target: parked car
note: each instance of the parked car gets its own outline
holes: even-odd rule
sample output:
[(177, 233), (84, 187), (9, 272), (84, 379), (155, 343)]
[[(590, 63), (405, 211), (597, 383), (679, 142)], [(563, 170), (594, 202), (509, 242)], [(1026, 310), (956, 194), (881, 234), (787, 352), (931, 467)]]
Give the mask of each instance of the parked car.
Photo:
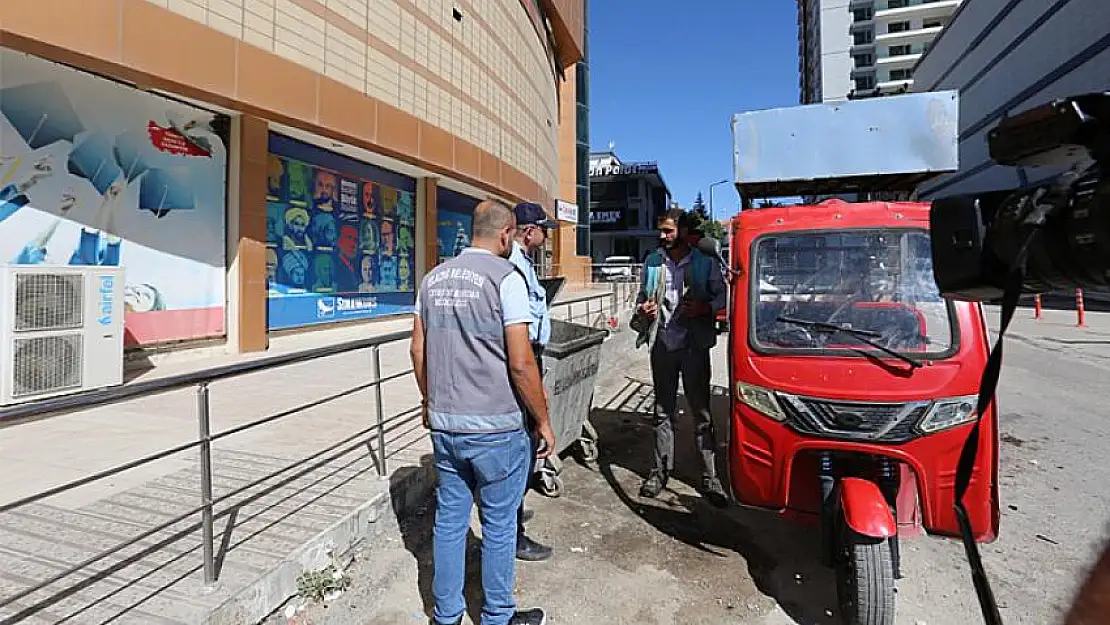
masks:
[(605, 258), (603, 262), (599, 267), (598, 273), (596, 277), (598, 281), (609, 282), (628, 282), (634, 280), (634, 268), (637, 263), (633, 257), (629, 256), (610, 256)]

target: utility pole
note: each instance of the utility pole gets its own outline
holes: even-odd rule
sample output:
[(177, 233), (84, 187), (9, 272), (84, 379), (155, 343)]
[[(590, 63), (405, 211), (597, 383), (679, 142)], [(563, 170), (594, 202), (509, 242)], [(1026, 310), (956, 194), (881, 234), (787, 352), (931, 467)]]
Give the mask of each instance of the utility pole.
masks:
[(726, 184), (728, 181), (727, 179), (723, 179), (709, 185), (709, 205), (710, 219), (715, 222), (715, 216), (713, 200), (713, 191), (714, 187), (722, 184)]

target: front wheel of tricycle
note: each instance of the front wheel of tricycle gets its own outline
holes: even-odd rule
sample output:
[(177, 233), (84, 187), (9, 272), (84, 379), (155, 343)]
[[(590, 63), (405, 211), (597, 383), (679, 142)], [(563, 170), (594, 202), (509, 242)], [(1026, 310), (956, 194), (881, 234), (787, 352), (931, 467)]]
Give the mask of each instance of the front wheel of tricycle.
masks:
[(836, 576), (842, 621), (844, 625), (895, 625), (895, 584), (891, 544), (889, 540), (863, 536), (853, 531), (841, 522), (840, 540)]

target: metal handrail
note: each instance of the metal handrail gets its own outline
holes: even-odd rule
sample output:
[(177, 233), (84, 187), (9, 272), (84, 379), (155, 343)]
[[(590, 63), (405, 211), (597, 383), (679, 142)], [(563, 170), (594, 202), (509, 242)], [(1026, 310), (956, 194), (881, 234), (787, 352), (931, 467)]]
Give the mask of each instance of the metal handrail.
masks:
[[(0, 607), (6, 607), (101, 561), (198, 513), (201, 517), (204, 582), (210, 586), (217, 582), (214, 521), (231, 513), (232, 507), (216, 513), (215, 506), (334, 450), (344, 447), (321, 462), (329, 462), (364, 445), (366, 436), (376, 434), (377, 444), (375, 463), (379, 475), (387, 476), (386, 429), (394, 430), (419, 416), (419, 406), (408, 408), (388, 417), (384, 415), (382, 384), (414, 374), (411, 368), (384, 376), (381, 371), (380, 347), (412, 338), (410, 330), (397, 332), (284, 354), (265, 356), (246, 362), (229, 364), (115, 387), (43, 400), (0, 409), (0, 422), (17, 420), (22, 418), (72, 412), (160, 394), (189, 387), (196, 388), (198, 436), (195, 440), (165, 449), (1, 505), (0, 514), (18, 509), (51, 497), (194, 448), (199, 450), (200, 490), (199, 505), (83, 560), (10, 596), (0, 598)], [(375, 423), (309, 456), (215, 498), (212, 492), (212, 442), (277, 421), (310, 408), (371, 388), (375, 390)], [(209, 386), (212, 382), (364, 349), (372, 350), (372, 380), (299, 406), (215, 433), (211, 432)], [(587, 294), (555, 302), (551, 308), (567, 307), (573, 321), (574, 305), (585, 304), (587, 318), (591, 315), (591, 303), (609, 298), (611, 315), (615, 315), (619, 304), (615, 287), (611, 292)], [(25, 617), (46, 607), (40, 603), (21, 612)], [(195, 524), (174, 534), (174, 539), (196, 530)], [(603, 314), (603, 303), (596, 312)]]

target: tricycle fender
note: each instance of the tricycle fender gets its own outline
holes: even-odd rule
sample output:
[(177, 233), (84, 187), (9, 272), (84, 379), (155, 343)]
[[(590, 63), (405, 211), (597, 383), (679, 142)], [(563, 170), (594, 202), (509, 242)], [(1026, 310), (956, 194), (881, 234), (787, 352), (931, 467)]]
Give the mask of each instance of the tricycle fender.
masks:
[(869, 480), (847, 477), (841, 479), (839, 485), (839, 505), (846, 523), (849, 528), (858, 534), (872, 538), (883, 539), (897, 535), (897, 526), (892, 512), (878, 485)]

